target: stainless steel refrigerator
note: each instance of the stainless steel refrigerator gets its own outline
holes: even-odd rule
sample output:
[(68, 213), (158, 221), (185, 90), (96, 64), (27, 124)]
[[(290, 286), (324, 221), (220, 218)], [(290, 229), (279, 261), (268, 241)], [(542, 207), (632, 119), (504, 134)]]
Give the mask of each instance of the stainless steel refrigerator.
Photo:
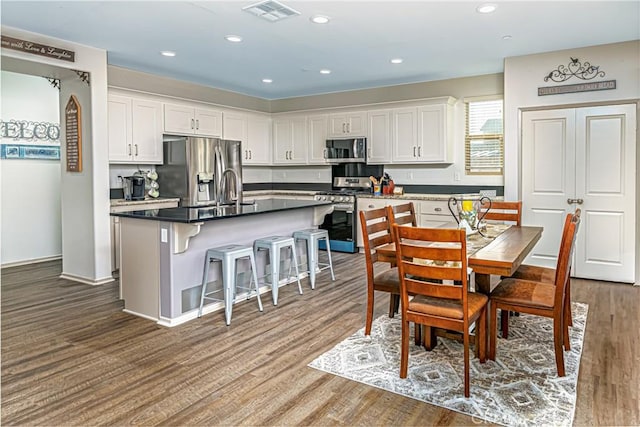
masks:
[(241, 141), (225, 140), (216, 138), (164, 135), (163, 142), (163, 165), (156, 166), (160, 195), (162, 197), (180, 197), (180, 206), (187, 207), (193, 207), (242, 203), (242, 168)]

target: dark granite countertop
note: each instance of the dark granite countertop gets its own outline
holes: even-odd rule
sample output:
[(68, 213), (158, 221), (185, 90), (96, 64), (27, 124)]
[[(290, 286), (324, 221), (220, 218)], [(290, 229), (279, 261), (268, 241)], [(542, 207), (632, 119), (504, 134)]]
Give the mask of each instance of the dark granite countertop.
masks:
[(111, 216), (161, 221), (187, 223), (200, 222), (267, 213), (281, 211), (327, 205), (332, 203), (328, 201), (296, 200), (272, 198), (271, 199), (257, 200), (250, 204), (241, 204), (239, 212), (236, 208), (235, 204), (219, 207), (211, 206), (195, 208), (188, 208), (184, 207), (144, 210), (140, 210), (118, 213), (111, 213)]

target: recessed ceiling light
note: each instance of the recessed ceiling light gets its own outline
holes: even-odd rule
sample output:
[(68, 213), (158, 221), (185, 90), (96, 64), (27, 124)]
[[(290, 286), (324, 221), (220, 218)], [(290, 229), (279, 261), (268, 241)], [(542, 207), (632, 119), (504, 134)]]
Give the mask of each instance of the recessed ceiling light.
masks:
[(488, 4), (483, 4), (477, 7), (476, 10), (479, 13), (486, 14), (491, 13), (495, 11), (497, 7), (495, 4), (487, 3)]
[(160, 51), (161, 55), (168, 57), (174, 57), (176, 56), (176, 52), (172, 51)]
[(502, 36), (503, 41), (504, 40), (508, 40), (512, 39), (512, 36), (510, 35), (506, 35)]
[(400, 64), (404, 61), (403, 60), (402, 58), (393, 58), (395, 59), (391, 59), (390, 62), (394, 64)]
[(331, 70), (327, 69), (321, 69), (320, 72), (322, 74), (330, 74), (331, 72)]
[(242, 41), (243, 40), (241, 36), (233, 35), (228, 35), (224, 37), (227, 41), (237, 43)]
[(315, 15), (310, 18), (311, 22), (318, 24), (325, 24), (329, 22), (330, 20), (331, 19), (327, 16), (321, 15)]
[(265, 83), (272, 83), (273, 81), (274, 80), (267, 78), (262, 79), (262, 82)]

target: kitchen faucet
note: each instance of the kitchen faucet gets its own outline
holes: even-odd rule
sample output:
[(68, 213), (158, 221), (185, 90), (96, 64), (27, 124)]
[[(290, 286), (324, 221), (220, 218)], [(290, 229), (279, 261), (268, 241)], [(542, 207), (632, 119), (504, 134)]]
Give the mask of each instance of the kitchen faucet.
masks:
[(218, 200), (217, 199), (218, 205), (222, 201), (225, 195), (226, 191), (226, 185), (225, 176), (229, 171), (234, 176), (236, 185), (236, 199), (235, 201), (236, 207), (239, 211), (240, 205), (241, 196), (242, 188), (242, 184), (237, 173), (234, 169), (228, 168), (223, 171), (221, 178), (221, 187), (220, 196)]

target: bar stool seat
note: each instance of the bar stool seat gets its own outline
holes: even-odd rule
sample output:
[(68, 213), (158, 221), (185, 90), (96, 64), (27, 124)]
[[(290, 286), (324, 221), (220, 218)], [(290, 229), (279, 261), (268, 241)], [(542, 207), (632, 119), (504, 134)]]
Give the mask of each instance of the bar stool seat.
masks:
[[(248, 290), (247, 299), (251, 297), (252, 283), (255, 284), (255, 289), (258, 303), (259, 311), (263, 312), (263, 308), (257, 284), (257, 272), (255, 259), (253, 248), (249, 246), (233, 244), (214, 248), (207, 249), (205, 257), (200, 305), (197, 317), (201, 317), (205, 299), (216, 301), (224, 301), (225, 307), (225, 319), (227, 326), (231, 324), (232, 306), (235, 301), (236, 293), (237, 289)], [(208, 281), (209, 267), (211, 262), (222, 262), (223, 299), (208, 296), (221, 291), (221, 290), (206, 292)], [(248, 288), (237, 285), (236, 262), (240, 259), (248, 258), (250, 261), (252, 274)]]
[[(328, 231), (323, 229), (306, 229), (297, 231), (293, 233), (294, 240), (306, 240), (308, 272), (311, 285), (311, 289), (315, 289), (315, 284), (316, 274), (326, 269), (330, 269), (332, 280), (335, 281), (335, 277), (333, 269)], [(321, 263), (319, 260), (319, 247), (318, 242), (321, 240), (325, 240), (326, 244), (326, 251), (328, 258), (328, 263)]]
[(295, 246), (295, 241), (293, 237), (287, 236), (271, 236), (269, 237), (261, 238), (254, 241), (254, 252), (257, 254), (260, 249), (265, 249), (269, 251), (270, 263), (271, 269), (270, 273), (271, 279), (271, 285), (273, 304), (277, 306), (278, 296), (278, 292), (280, 277), (280, 257), (281, 249), (286, 248), (290, 248), (291, 254), (288, 274), (287, 279), (291, 279), (291, 270), (292, 264), (295, 268), (295, 277), (298, 283), (299, 294), (303, 294), (299, 276), (298, 264)]

